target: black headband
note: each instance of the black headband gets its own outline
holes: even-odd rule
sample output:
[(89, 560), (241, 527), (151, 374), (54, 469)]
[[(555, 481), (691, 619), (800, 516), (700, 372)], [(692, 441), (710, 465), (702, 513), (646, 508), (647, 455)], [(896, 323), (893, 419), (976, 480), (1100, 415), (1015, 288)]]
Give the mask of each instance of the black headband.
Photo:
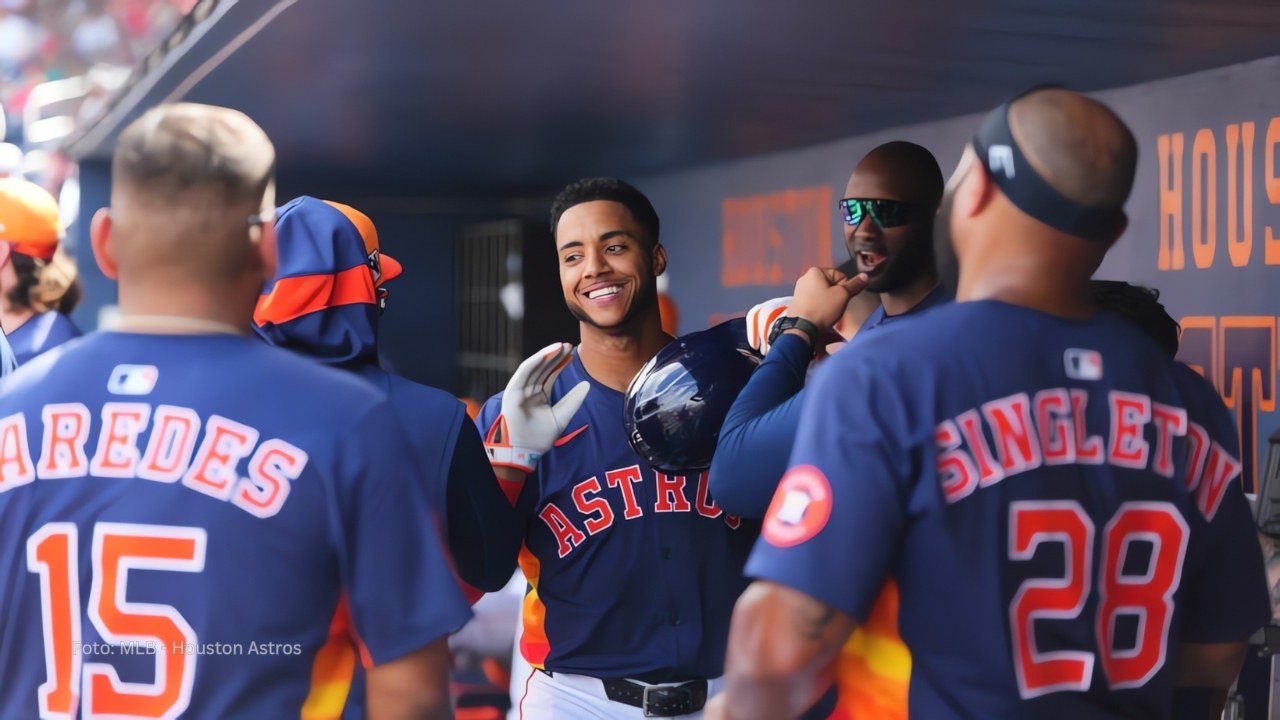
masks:
[(1056, 229), (1071, 235), (1093, 240), (1108, 241), (1113, 240), (1126, 219), (1122, 206), (1087, 207), (1061, 194), (1044, 180), (1024, 156), (1012, 134), (1008, 120), (1010, 103), (1006, 102), (987, 115), (972, 140), (973, 149), (995, 183), (1016, 207), (1032, 217)]

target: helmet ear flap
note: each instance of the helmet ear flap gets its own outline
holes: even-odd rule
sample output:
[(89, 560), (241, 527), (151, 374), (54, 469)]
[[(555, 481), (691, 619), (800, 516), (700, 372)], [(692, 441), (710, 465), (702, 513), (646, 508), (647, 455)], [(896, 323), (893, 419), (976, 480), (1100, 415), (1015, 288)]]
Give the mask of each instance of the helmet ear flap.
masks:
[(760, 360), (746, 343), (746, 319), (739, 318), (674, 340), (656, 354), (641, 370), (630, 384), (624, 398), (624, 424), (630, 446), (648, 465), (661, 472), (680, 473), (702, 470), (710, 466), (721, 428), (730, 408)]

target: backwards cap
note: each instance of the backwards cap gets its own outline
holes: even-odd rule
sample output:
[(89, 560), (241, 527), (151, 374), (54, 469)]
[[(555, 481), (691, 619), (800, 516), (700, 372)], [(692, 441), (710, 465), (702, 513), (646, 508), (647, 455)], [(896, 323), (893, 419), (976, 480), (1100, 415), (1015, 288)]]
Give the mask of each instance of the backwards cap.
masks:
[(33, 182), (20, 178), (0, 178), (0, 241), (10, 244), (14, 252), (47, 261), (53, 258), (63, 234), (57, 201), (48, 191)]

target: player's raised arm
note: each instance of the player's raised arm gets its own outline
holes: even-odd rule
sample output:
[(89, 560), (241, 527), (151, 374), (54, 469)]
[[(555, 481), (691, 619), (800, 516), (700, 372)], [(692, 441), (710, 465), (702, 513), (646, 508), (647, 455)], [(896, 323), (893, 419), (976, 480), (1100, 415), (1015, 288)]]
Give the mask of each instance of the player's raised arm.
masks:
[(495, 476), (495, 470), (489, 463), (479, 434), (474, 425), (467, 420), (459, 430), (448, 474), (446, 502), (448, 545), (460, 578), (478, 592), (495, 592), (506, 585), (514, 570), (522, 538), (522, 527), (517, 510), (508, 499)]
[[(572, 345), (559, 342), (541, 350), (522, 362), (501, 395), (493, 397), (481, 410), (475, 422), (483, 439), (483, 454), (491, 465), (467, 478), (465, 468), (455, 479), (451, 470), (449, 507), (452, 516), (464, 508), (469, 522), (450, 522), (450, 540), (461, 577), (480, 591), (491, 592), (504, 586), (515, 570), (525, 522), (525, 506), (519, 502), (526, 483), (535, 472), (541, 456), (551, 449), (585, 398), (589, 385), (583, 381), (553, 405), (549, 399), (556, 380), (572, 358)], [(470, 483), (485, 484), (481, 474), (497, 478), (496, 486), (480, 487)], [(459, 436), (459, 447), (470, 441), (466, 428)], [(465, 485), (466, 498), (459, 497)], [(475, 467), (469, 459), (466, 468)]]
[[(799, 419), (807, 368), (829, 336), (840, 337), (831, 330), (852, 297), (866, 287), (867, 279), (864, 273), (847, 278), (840, 270), (810, 268), (796, 283), (794, 296), (774, 299), (753, 307), (747, 316), (749, 343), (767, 354), (764, 363), (756, 370), (731, 407), (717, 440), (716, 459), (709, 471), (710, 490), (718, 503), (728, 511), (750, 519), (762, 517), (787, 466)], [(774, 340), (778, 342), (777, 351), (770, 353)]]

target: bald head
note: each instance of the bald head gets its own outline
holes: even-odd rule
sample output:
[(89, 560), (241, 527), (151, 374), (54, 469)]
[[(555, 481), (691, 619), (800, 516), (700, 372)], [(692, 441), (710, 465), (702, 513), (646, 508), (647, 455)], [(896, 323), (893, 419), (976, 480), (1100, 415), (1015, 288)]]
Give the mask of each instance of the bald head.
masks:
[(1136, 142), (1125, 124), (1107, 106), (1077, 93), (1057, 88), (1042, 88), (1025, 94), (987, 114), (979, 127), (954, 176), (942, 214), (949, 219), (944, 226), (959, 267), (957, 300), (998, 299), (1066, 317), (1087, 317), (1094, 312), (1087, 295), (1087, 283), (1128, 224), (1123, 207), (1131, 191), (1136, 167)]
[(256, 230), (247, 218), (275, 205), (272, 186), (275, 155), (273, 146), (262, 129), (242, 113), (227, 108), (183, 103), (155, 107), (127, 127), (118, 138), (113, 159), (111, 211), (115, 251), (122, 273), (136, 276), (154, 271), (191, 281), (233, 280), (243, 271), (251, 247), (250, 232)]
[(1121, 207), (1126, 201), (1132, 188), (1137, 162), (1137, 143), (1131, 132), (1119, 117), (1103, 104), (1077, 93), (1061, 89), (1041, 89), (1028, 94), (1012, 102), (1009, 109), (1009, 128), (1027, 160), (1047, 183), (1062, 195), (1087, 207)]
[(942, 197), (944, 182), (941, 170), (933, 154), (922, 146), (906, 141), (893, 141), (878, 146), (869, 152), (855, 167), (846, 190), (846, 197), (870, 199), (889, 199), (912, 203), (936, 209)]

